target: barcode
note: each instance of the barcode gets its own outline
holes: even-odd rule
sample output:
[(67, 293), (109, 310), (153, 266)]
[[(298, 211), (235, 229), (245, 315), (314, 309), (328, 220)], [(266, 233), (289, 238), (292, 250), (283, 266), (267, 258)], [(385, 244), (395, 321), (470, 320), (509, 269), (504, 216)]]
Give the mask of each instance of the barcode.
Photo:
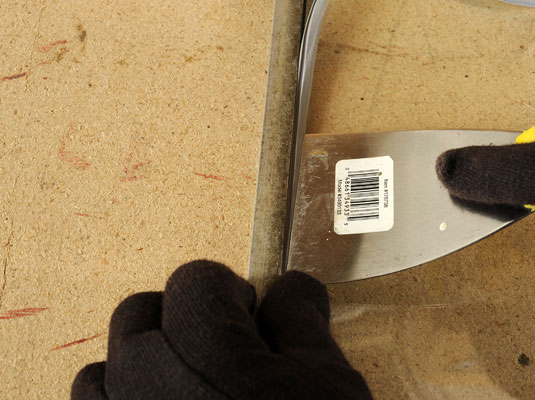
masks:
[(379, 203), (380, 169), (368, 169), (370, 170), (349, 171), (348, 175), (350, 186), (347, 196), (349, 200), (349, 214), (347, 217), (347, 221), (374, 220), (379, 218), (379, 213), (380, 207)]
[(339, 235), (359, 234), (375, 232), (383, 232), (392, 229), (394, 224), (394, 166), (393, 159), (387, 156), (356, 159), (339, 160), (336, 165), (334, 209), (334, 231)]

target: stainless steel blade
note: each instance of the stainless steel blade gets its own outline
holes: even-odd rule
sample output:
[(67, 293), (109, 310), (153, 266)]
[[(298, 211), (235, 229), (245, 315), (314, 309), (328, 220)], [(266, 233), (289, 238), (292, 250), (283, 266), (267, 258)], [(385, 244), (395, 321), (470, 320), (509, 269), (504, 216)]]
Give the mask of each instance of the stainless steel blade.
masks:
[(304, 28), (299, 57), (297, 91), (295, 111), (294, 141), (290, 169), (290, 196), (288, 204), (288, 218), (285, 242), (284, 258), (282, 262), (282, 267), (283, 273), (287, 268), (289, 245), (291, 241), (291, 227), (293, 223), (293, 219), (297, 194), (299, 174), (301, 164), (302, 152), (306, 128), (314, 68), (318, 41), (324, 14), (327, 6), (328, 0), (315, 0), (312, 5)]
[[(513, 143), (518, 133), (499, 131), (467, 131), (457, 130), (441, 131), (437, 130), (359, 134), (306, 134), (290, 245), (288, 269), (306, 272), (326, 283), (340, 282), (373, 277), (406, 269), (432, 260), (462, 248), (491, 234), (528, 214), (527, 210), (502, 208), (488, 209), (456, 201), (439, 182), (435, 170), (436, 158), (447, 149), (472, 145), (500, 145)], [(339, 160), (364, 158), (390, 155), (394, 162), (394, 225), (391, 231), (350, 235), (339, 235), (334, 232), (335, 165)]]

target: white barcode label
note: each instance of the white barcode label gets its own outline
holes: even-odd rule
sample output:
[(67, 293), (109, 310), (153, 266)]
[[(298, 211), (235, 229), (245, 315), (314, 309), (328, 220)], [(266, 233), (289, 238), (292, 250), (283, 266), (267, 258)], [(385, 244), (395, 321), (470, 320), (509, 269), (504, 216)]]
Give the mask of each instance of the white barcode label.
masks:
[(341, 235), (388, 231), (393, 227), (394, 221), (394, 167), (392, 158), (388, 156), (371, 158), (347, 160), (340, 160), (336, 165), (336, 173), (334, 227), (334, 231)]

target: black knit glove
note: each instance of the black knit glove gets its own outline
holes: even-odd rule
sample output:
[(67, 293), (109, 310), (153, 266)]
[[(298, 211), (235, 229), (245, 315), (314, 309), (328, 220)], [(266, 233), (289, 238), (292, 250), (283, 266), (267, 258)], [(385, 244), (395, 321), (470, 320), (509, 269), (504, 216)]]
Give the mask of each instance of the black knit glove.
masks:
[(168, 281), (165, 292), (140, 293), (129, 297), (118, 306), (111, 319), (107, 361), (89, 365), (80, 371), (73, 384), (71, 396), (73, 400), (167, 399), (371, 399), (371, 395), (361, 375), (350, 366), (329, 332), (329, 303), (326, 287), (310, 276), (297, 272), (290, 272), (281, 277), (272, 285), (254, 317), (256, 295), (254, 287), (222, 265), (206, 261), (196, 261), (177, 269)]
[(439, 178), (453, 196), (466, 200), (489, 204), (504, 204), (516, 206), (527, 204), (535, 204), (535, 143), (500, 146), (475, 146), (452, 150), (443, 153), (437, 161), (437, 171)]

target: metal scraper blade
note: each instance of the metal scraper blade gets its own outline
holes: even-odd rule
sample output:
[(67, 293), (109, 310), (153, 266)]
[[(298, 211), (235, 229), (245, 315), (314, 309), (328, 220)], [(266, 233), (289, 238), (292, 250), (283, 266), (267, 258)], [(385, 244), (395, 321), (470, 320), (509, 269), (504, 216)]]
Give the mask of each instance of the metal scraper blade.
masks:
[[(501, 145), (513, 143), (518, 133), (498, 131), (436, 130), (357, 134), (310, 134), (305, 136), (297, 196), (294, 211), (287, 269), (306, 272), (326, 283), (340, 282), (368, 278), (400, 271), (438, 258), (467, 246), (501, 229), (529, 213), (526, 209), (518, 209), (505, 207), (487, 208), (459, 201), (449, 195), (438, 179), (435, 170), (436, 159), (443, 152), (453, 148), (474, 145)], [(338, 161), (388, 156), (393, 159), (393, 197), (394, 223), (391, 229), (383, 232), (341, 235), (334, 232), (335, 195), (336, 191), (335, 167)]]

